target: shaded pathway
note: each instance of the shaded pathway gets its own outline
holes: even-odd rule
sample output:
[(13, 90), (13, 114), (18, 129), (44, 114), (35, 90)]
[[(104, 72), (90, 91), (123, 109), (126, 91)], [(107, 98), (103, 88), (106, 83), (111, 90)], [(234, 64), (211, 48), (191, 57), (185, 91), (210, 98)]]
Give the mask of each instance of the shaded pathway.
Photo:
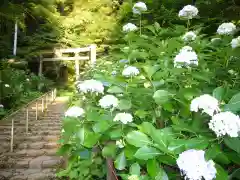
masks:
[(56, 169), (63, 164), (63, 158), (56, 156), (56, 153), (58, 146), (57, 140), (58, 141), (61, 129), (61, 118), (64, 113), (67, 103), (68, 97), (57, 97), (55, 101), (50, 105), (49, 104), (48, 109), (43, 117), (38, 120), (35, 120), (35, 115), (34, 104), (29, 113), (29, 132), (27, 135), (25, 132), (25, 116), (24, 112), (20, 112), (14, 117), (15, 121), (15, 125), (14, 148), (14, 152), (11, 153), (9, 150), (10, 143), (11, 121), (1, 122), (0, 123), (0, 180), (45, 180), (56, 179), (55, 174)]

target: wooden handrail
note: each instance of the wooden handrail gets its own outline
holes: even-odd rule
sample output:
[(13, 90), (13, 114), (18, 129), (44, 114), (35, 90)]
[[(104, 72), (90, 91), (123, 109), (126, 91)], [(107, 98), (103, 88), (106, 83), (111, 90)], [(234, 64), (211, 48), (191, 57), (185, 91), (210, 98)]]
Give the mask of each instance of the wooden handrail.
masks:
[[(36, 120), (38, 120), (38, 103), (39, 99), (41, 99), (42, 107), (42, 112), (46, 109), (47, 109), (48, 104), (52, 102), (55, 100), (56, 96), (56, 89), (52, 89), (52, 90), (45, 93), (41, 96), (33, 100), (20, 108), (16, 111), (12, 113), (8, 116), (3, 119), (5, 120), (10, 118), (12, 119), (11, 132), (11, 138), (10, 147), (10, 151), (13, 152), (14, 136), (14, 118), (12, 116), (16, 115), (20, 110), (26, 109), (26, 121), (25, 125), (26, 133), (28, 133), (29, 121), (29, 106), (33, 104), (34, 103), (36, 103), (36, 107), (35, 116)], [(50, 102), (49, 101), (49, 96), (51, 96)], [(45, 105), (47, 106), (44, 106), (44, 98), (45, 100)], [(44, 108), (45, 107), (47, 108)]]
[(17, 110), (13, 112), (9, 115), (6, 117), (0, 120), (3, 121), (9, 118), (17, 113), (21, 110), (25, 108), (36, 101), (40, 99), (48, 93), (53, 91), (57, 89), (53, 89), (51, 90), (46, 93), (45, 93), (39, 97), (33, 100), (22, 106)]

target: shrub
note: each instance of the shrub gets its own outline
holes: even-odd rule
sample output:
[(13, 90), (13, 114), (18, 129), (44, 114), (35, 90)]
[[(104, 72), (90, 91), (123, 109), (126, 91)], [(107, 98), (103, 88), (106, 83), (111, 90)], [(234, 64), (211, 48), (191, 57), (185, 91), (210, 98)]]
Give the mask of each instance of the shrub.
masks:
[[(201, 35), (201, 31), (192, 27), (190, 19), (197, 15), (194, 9), (194, 13), (182, 12), (186, 21), (186, 27), (177, 25), (171, 28), (162, 28), (157, 22), (153, 25), (142, 25), (142, 19), (139, 24), (134, 23), (142, 30), (129, 32), (124, 35), (125, 44), (120, 44), (111, 56), (114, 61), (105, 61), (103, 66), (99, 65), (85, 76), (93, 81), (78, 82), (76, 86), (80, 93), (75, 96), (83, 100), (77, 105), (83, 108), (85, 112), (78, 116), (67, 113), (68, 116), (63, 119), (63, 131), (62, 146), (59, 151), (60, 155), (67, 154), (70, 160), (67, 169), (59, 173), (59, 176), (68, 176), (72, 179), (84, 179), (78, 170), (82, 168), (81, 163), (86, 158), (92, 162), (91, 155), (113, 160), (117, 175), (124, 179), (178, 179), (182, 177), (193, 180), (204, 179), (223, 179), (234, 178), (239, 170), (240, 154), (239, 148), (240, 144), (239, 134), (240, 130), (240, 120), (237, 114), (240, 110), (239, 101), (240, 97), (238, 80), (239, 76), (238, 60), (240, 56), (238, 48), (232, 49), (231, 45), (232, 35), (215, 35), (221, 39), (211, 41), (207, 36)], [(183, 35), (189, 31), (196, 31), (196, 37), (190, 41), (184, 41)], [(91, 178), (102, 178), (104, 172), (98, 177), (89, 171), (84, 174)], [(103, 95), (115, 95), (109, 99)], [(93, 162), (91, 167), (97, 165)], [(143, 14), (139, 18), (144, 18)]]
[(28, 74), (26, 70), (15, 69), (15, 68), (10, 67), (8, 63), (3, 62), (1, 65), (0, 74), (1, 75), (0, 84), (1, 89), (0, 104), (4, 106), (1, 108), (0, 117), (4, 115), (8, 111), (13, 108), (14, 109), (20, 105), (25, 103), (29, 101), (34, 98), (38, 97), (41, 93), (46, 91), (50, 89), (52, 84), (52, 82), (44, 77), (40, 77), (32, 73)]

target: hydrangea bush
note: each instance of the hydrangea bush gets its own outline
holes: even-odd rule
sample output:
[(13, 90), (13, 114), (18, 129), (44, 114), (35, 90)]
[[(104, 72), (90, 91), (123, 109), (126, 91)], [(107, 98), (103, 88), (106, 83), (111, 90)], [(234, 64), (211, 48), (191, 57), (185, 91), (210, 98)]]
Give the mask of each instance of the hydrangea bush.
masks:
[[(170, 179), (207, 180), (227, 180), (238, 176), (240, 157), (240, 119), (238, 115), (240, 108), (239, 78), (237, 66), (240, 53), (237, 46), (231, 47), (233, 37), (229, 38), (237, 28), (231, 25), (221, 25), (216, 31), (216, 36), (209, 38), (200, 34), (196, 37), (195, 30), (191, 26), (190, 21), (198, 15), (198, 8), (187, 4), (179, 13), (179, 17), (187, 21), (186, 27), (177, 26), (170, 29), (164, 29), (157, 23), (143, 27), (141, 35), (135, 27), (133, 31), (123, 29), (126, 43), (118, 45), (119, 53), (115, 53), (111, 62), (107, 61), (98, 66), (87, 74), (87, 79), (76, 86), (79, 92), (76, 96), (82, 101), (78, 105), (81, 110), (66, 116), (63, 120), (63, 131), (62, 145), (58, 154), (69, 155), (69, 163), (67, 169), (60, 172), (58, 176), (67, 176), (73, 179), (95, 179), (99, 178), (106, 179), (105, 175), (107, 170), (112, 172), (114, 179), (133, 180), (151, 180), (155, 179), (164, 180)], [(147, 7), (141, 3), (133, 6), (133, 14), (138, 10), (147, 11)], [(105, 163), (99, 169), (99, 161), (93, 161), (97, 158), (102, 160), (107, 159)], [(81, 165), (87, 158), (91, 164), (86, 168)], [(213, 38), (219, 38), (217, 44)]]

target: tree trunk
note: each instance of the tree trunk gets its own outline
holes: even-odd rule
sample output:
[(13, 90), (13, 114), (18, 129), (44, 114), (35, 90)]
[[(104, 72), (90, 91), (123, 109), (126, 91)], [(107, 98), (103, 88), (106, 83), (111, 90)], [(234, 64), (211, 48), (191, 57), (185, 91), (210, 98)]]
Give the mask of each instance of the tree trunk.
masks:
[(13, 55), (16, 56), (17, 48), (17, 41), (18, 27), (17, 20), (15, 21), (15, 25), (14, 38), (14, 42), (13, 51)]
[(107, 180), (117, 180), (116, 177), (116, 172), (114, 167), (113, 160), (111, 158), (107, 158), (106, 160), (107, 172)]

